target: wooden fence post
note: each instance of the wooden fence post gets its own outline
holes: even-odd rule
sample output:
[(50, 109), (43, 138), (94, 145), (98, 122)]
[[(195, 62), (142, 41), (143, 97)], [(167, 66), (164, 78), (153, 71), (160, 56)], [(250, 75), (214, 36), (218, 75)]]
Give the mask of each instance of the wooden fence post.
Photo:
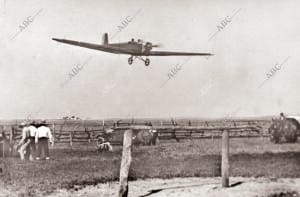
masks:
[(9, 144), (10, 148), (9, 149), (9, 155), (12, 156), (13, 154), (13, 149), (14, 151), (13, 144), (14, 146), (13, 142), (14, 136), (15, 131), (14, 133), (14, 128), (12, 128), (10, 129)]
[(4, 159), (5, 155), (5, 140), (3, 138), (2, 145), (2, 156)]
[(91, 136), (89, 130), (88, 132), (88, 128), (84, 127), (84, 130), (87, 135), (88, 140), (87, 147), (87, 151), (91, 142)]
[(72, 131), (70, 131), (70, 145), (72, 150), (73, 143), (72, 136), (73, 138), (72, 133)]
[(52, 123), (52, 130), (53, 136), (52, 134), (53, 138), (53, 143), (52, 145), (53, 147), (56, 140), (55, 137), (56, 136), (55, 129), (54, 120)]
[(222, 174), (222, 187), (229, 187), (229, 131), (227, 130), (223, 130), (222, 137), (222, 164), (221, 168)]
[(131, 161), (132, 160), (131, 155), (132, 141), (132, 137), (133, 131), (131, 130), (126, 130), (124, 134), (123, 145), (122, 159), (121, 163), (119, 183), (119, 197), (127, 197), (128, 195), (128, 177)]

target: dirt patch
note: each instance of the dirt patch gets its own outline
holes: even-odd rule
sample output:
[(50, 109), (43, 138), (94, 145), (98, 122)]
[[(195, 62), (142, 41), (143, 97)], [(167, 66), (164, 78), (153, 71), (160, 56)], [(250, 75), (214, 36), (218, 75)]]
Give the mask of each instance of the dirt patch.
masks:
[[(235, 177), (230, 179), (230, 183), (235, 186), (228, 188), (222, 188), (220, 184), (221, 180), (220, 176), (215, 178), (186, 178), (162, 179), (150, 179), (133, 181), (129, 183), (129, 196), (135, 197), (139, 196), (141, 197), (145, 196), (158, 197), (180, 197), (184, 196), (195, 197), (202, 197), (200, 196), (211, 197), (227, 196), (234, 197), (252, 197), (256, 196), (265, 197), (290, 196), (295, 197), (300, 197), (300, 179), (290, 179), (292, 178), (284, 179), (252, 178)], [(118, 182), (111, 182), (113, 183), (100, 184), (86, 187), (77, 191), (73, 190), (58, 190), (48, 196), (55, 197), (73, 196), (77, 197), (82, 196), (92, 197), (97, 196), (109, 197), (113, 196), (117, 196), (118, 186)], [(239, 183), (241, 184), (234, 184)]]

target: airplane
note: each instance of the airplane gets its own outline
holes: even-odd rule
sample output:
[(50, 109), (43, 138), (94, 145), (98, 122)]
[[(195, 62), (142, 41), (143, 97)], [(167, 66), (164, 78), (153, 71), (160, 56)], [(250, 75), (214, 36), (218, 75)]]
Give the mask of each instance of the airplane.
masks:
[[(108, 40), (108, 35), (109, 34), (105, 33), (102, 38), (102, 44), (96, 44), (76, 41), (64, 39), (52, 38), (52, 40), (63, 43), (77, 46), (107, 52), (117, 54), (124, 54), (131, 55), (128, 59), (128, 64), (130, 65), (132, 64), (134, 59), (138, 58), (144, 62), (147, 67), (150, 63), (148, 56), (209, 56), (214, 54), (206, 53), (181, 52), (159, 51), (152, 51), (152, 47), (153, 48), (161, 46), (157, 44), (153, 44), (150, 42), (145, 42), (140, 39), (139, 38), (136, 42), (132, 37), (131, 41), (118, 43), (109, 43)], [(142, 56), (146, 56), (146, 59), (143, 59)]]

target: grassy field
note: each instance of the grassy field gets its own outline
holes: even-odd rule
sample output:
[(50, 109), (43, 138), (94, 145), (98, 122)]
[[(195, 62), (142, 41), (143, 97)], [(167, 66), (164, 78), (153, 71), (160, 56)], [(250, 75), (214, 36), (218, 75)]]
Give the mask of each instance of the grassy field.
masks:
[[(48, 194), (60, 188), (73, 189), (77, 189), (84, 186), (118, 180), (119, 170), (121, 158), (121, 147), (114, 147), (113, 153), (98, 153), (93, 149), (85, 147), (79, 148), (72, 149), (56, 148), (51, 149), (51, 161), (45, 161), (22, 162), (16, 157), (2, 159), (0, 166), (3, 170), (0, 174), (0, 186), (7, 190), (12, 191), (19, 195), (30, 196), (38, 196), (42, 194)], [(132, 166), (130, 173), (130, 179), (134, 180), (138, 178), (161, 178), (184, 177), (213, 177), (220, 176), (221, 150), (221, 139), (202, 139), (200, 140), (186, 141), (178, 143), (172, 142), (160, 143), (159, 145), (150, 147), (134, 147)], [(267, 138), (248, 138), (239, 139), (235, 138), (230, 140), (230, 152), (231, 176), (254, 177), (263, 177), (278, 178), (289, 177), (293, 178), (300, 177), (300, 143), (292, 144), (271, 144)]]

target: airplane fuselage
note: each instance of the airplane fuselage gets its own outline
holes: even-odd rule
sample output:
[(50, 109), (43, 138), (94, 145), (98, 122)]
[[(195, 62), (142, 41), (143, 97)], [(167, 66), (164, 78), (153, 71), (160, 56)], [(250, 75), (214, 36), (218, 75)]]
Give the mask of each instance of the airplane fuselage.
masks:
[[(130, 50), (130, 54), (134, 56), (137, 55), (145, 54), (145, 52), (151, 51), (151, 48), (147, 47), (142, 43), (135, 42), (129, 41), (130, 42), (116, 43), (111, 43), (106, 45), (113, 47), (117, 47), (121, 49), (123, 49)], [(120, 52), (119, 52), (120, 54), (122, 53)]]

